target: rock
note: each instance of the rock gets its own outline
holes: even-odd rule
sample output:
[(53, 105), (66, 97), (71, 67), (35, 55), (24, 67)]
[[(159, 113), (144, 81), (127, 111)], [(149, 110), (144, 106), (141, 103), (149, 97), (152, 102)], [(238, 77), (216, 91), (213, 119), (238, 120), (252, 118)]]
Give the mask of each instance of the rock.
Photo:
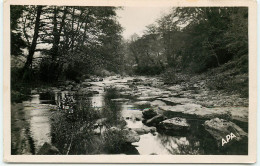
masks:
[(123, 98), (119, 98), (115, 99), (111, 99), (111, 101), (120, 102), (124, 102), (129, 101), (129, 99)]
[(122, 132), (123, 130), (123, 135), (125, 139), (126, 143), (131, 143), (138, 142), (140, 140), (140, 136), (133, 130), (131, 130), (127, 128), (128, 129), (123, 129)]
[(84, 82), (91, 82), (91, 79), (85, 79)]
[(180, 85), (175, 85), (168, 88), (168, 89), (172, 91), (176, 91), (177, 92), (182, 91), (183, 87)]
[(165, 82), (159, 81), (153, 81), (151, 86), (155, 87), (159, 87), (165, 84), (163, 83)]
[(152, 107), (153, 106), (166, 106), (166, 103), (160, 100), (155, 100), (150, 103)]
[(112, 127), (108, 130), (111, 131), (113, 132), (114, 131), (120, 131), (120, 129), (116, 127)]
[(137, 78), (135, 78), (131, 81), (136, 82), (142, 82), (144, 80)]
[(66, 90), (71, 90), (73, 87), (73, 85), (68, 85), (67, 87), (66, 85)]
[(141, 118), (139, 117), (135, 117), (136, 122), (137, 121), (141, 121)]
[(232, 122), (224, 120), (225, 119), (213, 118), (215, 119), (208, 120), (204, 122), (204, 126), (206, 131), (214, 138), (216, 142), (218, 147), (223, 147), (227, 145), (231, 144), (231, 142), (238, 142), (243, 141), (248, 138), (248, 134), (245, 132), (238, 126)]
[(71, 85), (74, 83), (71, 81), (65, 81), (65, 83), (64, 83), (66, 86)]
[(38, 91), (36, 90), (31, 90), (31, 94), (34, 95), (38, 93)]
[(91, 91), (92, 94), (99, 94), (99, 91)]
[(157, 115), (150, 119), (146, 121), (146, 125), (151, 126), (156, 126), (161, 122), (167, 119), (164, 115), (160, 114)]
[(168, 105), (174, 105), (172, 106), (177, 105), (190, 103), (194, 103), (194, 100), (192, 99), (184, 98), (170, 97), (168, 98), (158, 98), (158, 100), (160, 100), (164, 102)]
[(78, 84), (77, 86), (73, 86), (71, 89), (71, 91), (77, 91), (81, 88), (80, 87)]
[(99, 125), (104, 125), (107, 120), (107, 118), (100, 118), (102, 119), (98, 119), (96, 122), (96, 125), (101, 126)]
[(144, 126), (141, 128), (132, 128), (132, 130), (141, 135), (143, 134), (152, 133), (156, 132), (156, 127), (150, 127)]
[(98, 82), (99, 80), (99, 78), (96, 78), (92, 77), (91, 80), (93, 82)]
[[(150, 101), (154, 100), (158, 97), (160, 96), (141, 96), (139, 97), (135, 100), (142, 101)], [(136, 96), (138, 96), (137, 94)]]
[(168, 119), (163, 121), (159, 123), (159, 128), (164, 130), (173, 131), (187, 131), (190, 127), (190, 125), (188, 124), (186, 119), (184, 118), (175, 117), (175, 118)]
[(138, 102), (134, 102), (133, 104), (139, 106), (143, 106), (150, 105), (150, 102), (148, 101), (136, 101)]
[(82, 83), (81, 84), (83, 88), (90, 87), (93, 85), (88, 82), (84, 82)]
[(38, 152), (37, 155), (56, 155), (60, 154), (59, 150), (54, 146), (53, 146), (50, 144), (46, 142), (45, 142)]
[(142, 110), (143, 118), (148, 119), (149, 119), (157, 115), (158, 114), (154, 109), (150, 108), (147, 108), (143, 110), (143, 112)]
[(156, 153), (152, 153), (149, 155), (159, 155)]
[(140, 140), (140, 136), (135, 131), (128, 128), (126, 128), (122, 130), (120, 128), (116, 127), (111, 127), (109, 130), (109, 132), (113, 132), (111, 133), (116, 132), (114, 133), (118, 132), (122, 132), (123, 138), (126, 143), (131, 143), (138, 142)]
[[(230, 109), (226, 108), (207, 108), (197, 104), (192, 104), (188, 103), (183, 105), (169, 106), (159, 106), (158, 108), (163, 111), (168, 111), (172, 112), (176, 114), (181, 114), (181, 116), (185, 115), (186, 116), (191, 116), (189, 117), (195, 116), (196, 118), (207, 119), (211, 119), (216, 117), (223, 118), (223, 117), (227, 118), (231, 116), (230, 113)], [(234, 114), (235, 116), (235, 113)]]
[(211, 108), (210, 110), (220, 111), (222, 110), (226, 112), (230, 112), (231, 116), (231, 119), (234, 120), (244, 122), (248, 122), (248, 109), (249, 111), (248, 107), (219, 107), (217, 108)]

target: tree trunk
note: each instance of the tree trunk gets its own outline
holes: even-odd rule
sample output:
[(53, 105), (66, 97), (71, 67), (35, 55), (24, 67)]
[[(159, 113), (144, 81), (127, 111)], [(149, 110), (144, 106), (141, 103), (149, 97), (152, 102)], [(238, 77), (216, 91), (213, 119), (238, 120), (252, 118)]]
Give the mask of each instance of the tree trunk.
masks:
[(37, 12), (35, 24), (33, 39), (31, 45), (29, 49), (29, 54), (28, 54), (26, 62), (24, 66), (23, 71), (24, 73), (29, 70), (30, 67), (32, 67), (32, 64), (33, 58), (37, 44), (37, 40), (39, 35), (40, 22), (40, 18), (42, 11), (42, 6), (38, 6), (37, 8)]
[(72, 30), (71, 43), (72, 41), (71, 46), (71, 51), (73, 54), (74, 48), (74, 32), (75, 34), (74, 29), (75, 13), (75, 7), (73, 7), (72, 18), (72, 25), (71, 26)]
[(53, 36), (54, 36), (52, 49), (51, 50), (52, 60), (55, 61), (57, 56), (58, 56), (59, 52), (60, 34), (61, 36), (62, 29), (65, 23), (65, 20), (67, 12), (67, 7), (64, 8), (64, 11), (60, 26), (60, 28), (58, 31), (57, 24), (57, 17), (58, 11), (56, 7), (55, 6), (54, 10), (53, 25), (54, 23), (53, 32)]

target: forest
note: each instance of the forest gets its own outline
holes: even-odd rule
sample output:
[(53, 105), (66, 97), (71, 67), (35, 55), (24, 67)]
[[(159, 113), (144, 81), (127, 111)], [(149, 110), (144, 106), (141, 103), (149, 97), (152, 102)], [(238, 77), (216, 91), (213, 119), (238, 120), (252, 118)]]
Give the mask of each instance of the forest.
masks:
[[(43, 139), (45, 143), (49, 141), (52, 145), (47, 144), (42, 147), (55, 145), (55, 154), (158, 154), (163, 153), (178, 154), (247, 154), (248, 100), (248, 7), (174, 7), (168, 12), (160, 16), (153, 24), (147, 25), (142, 35), (134, 34), (128, 39), (123, 38), (122, 33), (124, 29), (118, 20), (117, 10), (124, 10), (124, 7), (81, 6), (30, 6), (12, 5), (10, 9), (11, 15), (10, 19), (11, 35), (11, 91), (12, 113), (12, 154), (18, 154), (25, 153), (18, 149), (23, 139), (27, 142), (31, 154), (51, 154), (41, 147)], [(46, 131), (50, 136), (46, 139), (33, 135), (33, 125), (23, 134), (17, 134), (22, 131), (21, 126), (13, 120), (18, 119), (25, 127), (32, 125), (31, 119), (22, 120), (34, 108), (40, 109), (44, 113), (43, 118), (48, 114), (51, 126), (50, 131)], [(241, 152), (234, 143), (228, 148), (222, 149), (219, 145), (219, 136), (212, 134), (211, 129), (202, 127), (214, 122), (233, 127), (239, 135), (235, 135), (241, 146)], [(159, 137), (160, 143), (167, 149), (160, 149), (156, 152), (151, 151), (141, 143), (143, 134), (148, 134), (150, 138)], [(180, 145), (177, 150), (169, 146), (169, 139), (181, 139), (180, 135), (190, 143)], [(176, 127), (170, 128), (165, 124), (173, 121), (182, 121), (183, 126), (176, 137)], [(209, 142), (202, 137), (206, 132), (210, 138), (217, 142), (215, 149), (208, 149)], [(220, 128), (219, 132), (225, 132), (230, 135), (230, 129), (224, 130)], [(138, 129), (130, 127), (137, 122)], [(128, 113), (135, 117), (133, 123)], [(24, 110), (20, 115), (16, 110)], [(233, 113), (236, 108), (240, 113)], [(100, 126), (100, 134), (96, 129)]]
[(80, 7), (38, 6), (11, 6), (11, 43), (12, 69), (13, 75), (19, 75), (18, 80), (31, 81), (40, 81), (50, 83), (60, 80), (68, 79), (76, 81), (80, 81), (84, 75), (102, 74), (106, 71), (121, 74), (154, 75), (161, 74), (169, 69), (191, 73), (200, 73), (223, 65), (228, 62), (235, 61), (239, 67), (241, 73), (247, 73), (248, 49), (248, 12), (247, 8), (219, 8), (215, 7), (207, 8), (173, 8), (170, 13), (160, 18), (153, 24), (147, 26), (143, 36), (139, 36), (134, 33), (128, 41), (121, 37), (122, 28), (116, 18), (116, 10), (123, 10), (115, 7)]

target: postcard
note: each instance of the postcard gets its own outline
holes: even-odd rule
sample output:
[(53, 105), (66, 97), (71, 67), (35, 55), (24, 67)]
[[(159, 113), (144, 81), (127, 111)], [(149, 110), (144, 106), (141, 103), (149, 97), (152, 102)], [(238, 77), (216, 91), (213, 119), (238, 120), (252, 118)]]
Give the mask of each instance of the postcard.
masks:
[(246, 0), (165, 0), (161, 1), (131, 0), (86, 0), (64, 1), (6, 0), (4, 6), (4, 161), (11, 163), (252, 163), (256, 162), (256, 150), (257, 72), (256, 21), (256, 1)]

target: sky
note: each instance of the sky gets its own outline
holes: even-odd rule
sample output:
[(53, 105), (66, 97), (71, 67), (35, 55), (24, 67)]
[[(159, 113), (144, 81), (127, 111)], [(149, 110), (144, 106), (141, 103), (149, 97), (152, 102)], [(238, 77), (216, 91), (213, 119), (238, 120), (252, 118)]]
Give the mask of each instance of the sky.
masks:
[(170, 11), (171, 7), (125, 7), (122, 9), (117, 10), (118, 20), (124, 29), (123, 33), (122, 34), (124, 38), (125, 39), (129, 39), (131, 35), (135, 33), (139, 35), (139, 36), (143, 34), (142, 32), (145, 30), (146, 26), (151, 24), (153, 23), (164, 14), (168, 13)]

